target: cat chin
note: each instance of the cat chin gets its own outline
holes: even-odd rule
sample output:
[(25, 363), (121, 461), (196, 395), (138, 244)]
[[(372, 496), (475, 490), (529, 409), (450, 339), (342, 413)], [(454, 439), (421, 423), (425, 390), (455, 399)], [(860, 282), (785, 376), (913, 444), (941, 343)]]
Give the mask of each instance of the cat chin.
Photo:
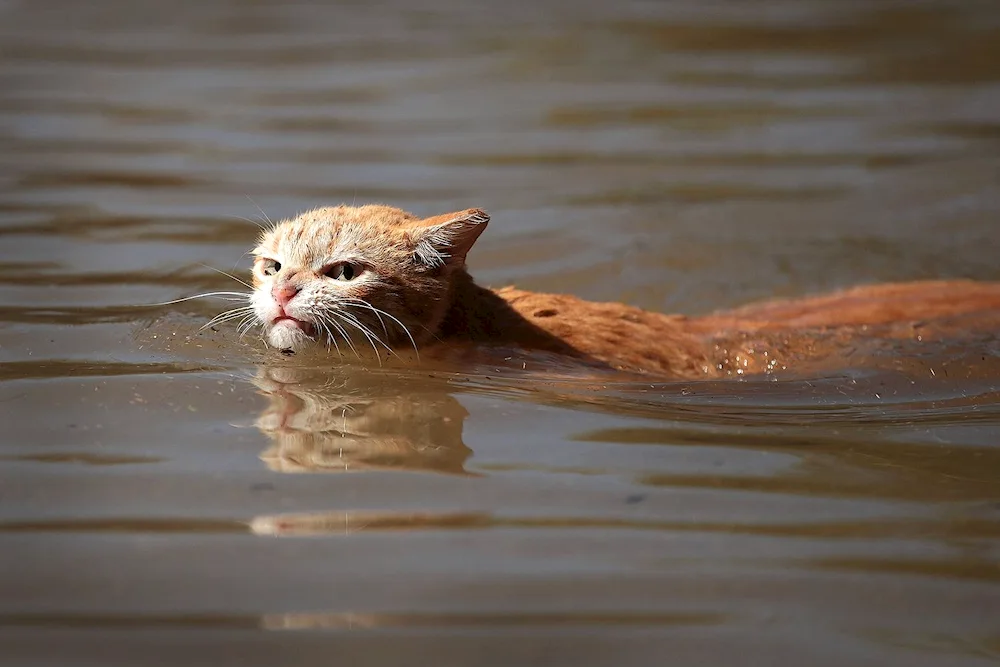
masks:
[(300, 327), (293, 324), (279, 323), (271, 327), (267, 334), (268, 343), (273, 347), (283, 350), (298, 350), (314, 342), (313, 338), (306, 334)]

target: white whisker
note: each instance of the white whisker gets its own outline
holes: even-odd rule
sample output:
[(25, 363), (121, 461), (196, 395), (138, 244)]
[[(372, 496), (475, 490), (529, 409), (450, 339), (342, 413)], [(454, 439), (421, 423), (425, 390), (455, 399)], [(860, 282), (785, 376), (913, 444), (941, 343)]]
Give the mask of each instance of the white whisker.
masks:
[(256, 313), (251, 312), (245, 316), (240, 322), (237, 328), (239, 334), (239, 338), (241, 341), (248, 332), (254, 327), (257, 322)]
[(210, 270), (214, 271), (228, 277), (246, 287), (249, 289), (253, 290), (254, 287), (241, 279), (229, 273), (208, 265), (201, 263), (199, 265)]
[(414, 339), (408, 328), (397, 318), (391, 314), (383, 310), (376, 308), (366, 301), (362, 299), (350, 299), (349, 302), (356, 303), (370, 309), (378, 315), (380, 313), (390, 319), (398, 325), (408, 337), (417, 359), (419, 362), (419, 352)]
[(254, 310), (252, 306), (243, 306), (231, 309), (218, 314), (212, 319), (214, 320), (218, 318), (229, 318), (236, 315), (253, 314)]
[(231, 214), (227, 215), (228, 217), (244, 221), (249, 222), (257, 227), (263, 231), (268, 231), (267, 227), (261, 223), (248, 217)]
[(211, 292), (193, 295), (163, 302), (146, 304), (141, 304), (136, 307), (153, 307), (170, 305), (200, 298), (219, 298), (224, 300), (237, 301), (246, 301), (252, 296), (249, 294), (238, 292), (219, 291), (221, 292)]
[(388, 336), (389, 332), (379, 310), (373, 307), (367, 302), (359, 298), (349, 298), (343, 300), (350, 304), (359, 305), (370, 310), (375, 314), (383, 328), (385, 335)]
[(354, 352), (358, 359), (362, 359), (360, 355), (354, 346), (352, 341), (349, 335), (345, 329), (334, 320), (329, 320), (329, 324), (333, 326), (343, 337), (345, 341), (353, 352)]
[(338, 343), (336, 337), (330, 330), (328, 325), (323, 325), (327, 327), (328, 336), (328, 340), (332, 342), (338, 354), (338, 358), (342, 359), (343, 355)]
[(327, 338), (327, 348), (329, 352), (330, 346), (331, 341), (335, 348), (338, 353), (338, 357), (342, 359), (343, 357), (342, 352), (336, 340), (336, 338), (330, 330), (329, 326), (324, 322), (320, 320), (320, 326), (325, 330)]
[(270, 219), (266, 213), (248, 193), (246, 197), (258, 210), (271, 227), (273, 229), (275, 225), (273, 221)]
[(252, 254), (252, 250), (247, 250), (235, 261), (230, 271), (235, 271), (239, 263), (242, 259)]
[(242, 306), (244, 307), (235, 308), (221, 313), (212, 318), (210, 321), (203, 325), (200, 329), (204, 329), (233, 319), (240, 318), (249, 315), (255, 315), (254, 310), (252, 306)]
[(319, 329), (318, 334), (321, 334), (325, 340), (327, 351), (330, 352), (331, 348), (332, 337), (328, 328), (324, 323), (321, 321), (314, 325)]
[(375, 344), (376, 340), (384, 346), (391, 354), (392, 350), (380, 339), (369, 331), (358, 319), (348, 313), (343, 312), (339, 312), (335, 314), (340, 317), (349, 324), (360, 330), (365, 337), (367, 338), (373, 349), (381, 367), (382, 363), (382, 359), (379, 351)]
[(209, 328), (220, 325), (233, 320), (241, 319), (246, 316), (244, 313), (231, 313), (224, 317), (214, 318), (213, 320), (199, 328), (199, 330), (203, 330)]
[(377, 341), (391, 353), (393, 353), (393, 349), (383, 341), (354, 314), (345, 310), (338, 313), (341, 317), (357, 328), (362, 331), (362, 333), (371, 339)]

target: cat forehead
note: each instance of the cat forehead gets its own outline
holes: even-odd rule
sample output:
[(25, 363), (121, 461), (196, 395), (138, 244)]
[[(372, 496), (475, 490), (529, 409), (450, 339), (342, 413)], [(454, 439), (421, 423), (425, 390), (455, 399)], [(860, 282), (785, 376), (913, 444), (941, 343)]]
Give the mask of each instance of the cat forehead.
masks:
[(318, 208), (302, 214), (293, 219), (280, 222), (275, 228), (264, 233), (254, 254), (281, 254), (303, 259), (321, 255), (342, 254), (377, 244), (384, 246), (404, 227), (417, 218), (411, 214), (393, 207), (378, 205), (369, 205), (360, 207), (343, 206)]

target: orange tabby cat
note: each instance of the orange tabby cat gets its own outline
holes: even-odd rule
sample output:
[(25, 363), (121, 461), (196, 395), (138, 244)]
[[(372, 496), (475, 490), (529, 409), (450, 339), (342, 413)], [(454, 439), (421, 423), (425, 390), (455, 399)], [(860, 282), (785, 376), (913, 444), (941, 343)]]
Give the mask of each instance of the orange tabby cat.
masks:
[(942, 281), (889, 284), (856, 288), (826, 296), (766, 303), (697, 318), (655, 313), (616, 303), (593, 303), (570, 296), (532, 293), (509, 287), (495, 291), (476, 285), (464, 266), (467, 253), (488, 224), (489, 216), (476, 208), (424, 219), (386, 205), (319, 208), (265, 230), (254, 255), (252, 308), (268, 344), (292, 352), (318, 342), (342, 352), (365, 346), (382, 354), (409, 349), (441, 358), (482, 361), (497, 351), (524, 350), (612, 369), (677, 378), (713, 377), (768, 372), (793, 362), (816, 361), (856, 352), (858, 344), (868, 340), (915, 339), (972, 329), (992, 335), (1000, 326), (1000, 283)]

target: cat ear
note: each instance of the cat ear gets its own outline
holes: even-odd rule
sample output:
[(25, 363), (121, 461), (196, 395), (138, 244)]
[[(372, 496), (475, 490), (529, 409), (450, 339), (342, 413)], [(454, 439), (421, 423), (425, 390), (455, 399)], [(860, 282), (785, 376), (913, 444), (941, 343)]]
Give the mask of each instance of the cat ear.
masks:
[(469, 209), (464, 211), (431, 217), (414, 223), (416, 228), (410, 232), (410, 236), (414, 243), (414, 256), (418, 261), (431, 267), (460, 266), (464, 263), (466, 254), (486, 227), (490, 216), (482, 209)]

